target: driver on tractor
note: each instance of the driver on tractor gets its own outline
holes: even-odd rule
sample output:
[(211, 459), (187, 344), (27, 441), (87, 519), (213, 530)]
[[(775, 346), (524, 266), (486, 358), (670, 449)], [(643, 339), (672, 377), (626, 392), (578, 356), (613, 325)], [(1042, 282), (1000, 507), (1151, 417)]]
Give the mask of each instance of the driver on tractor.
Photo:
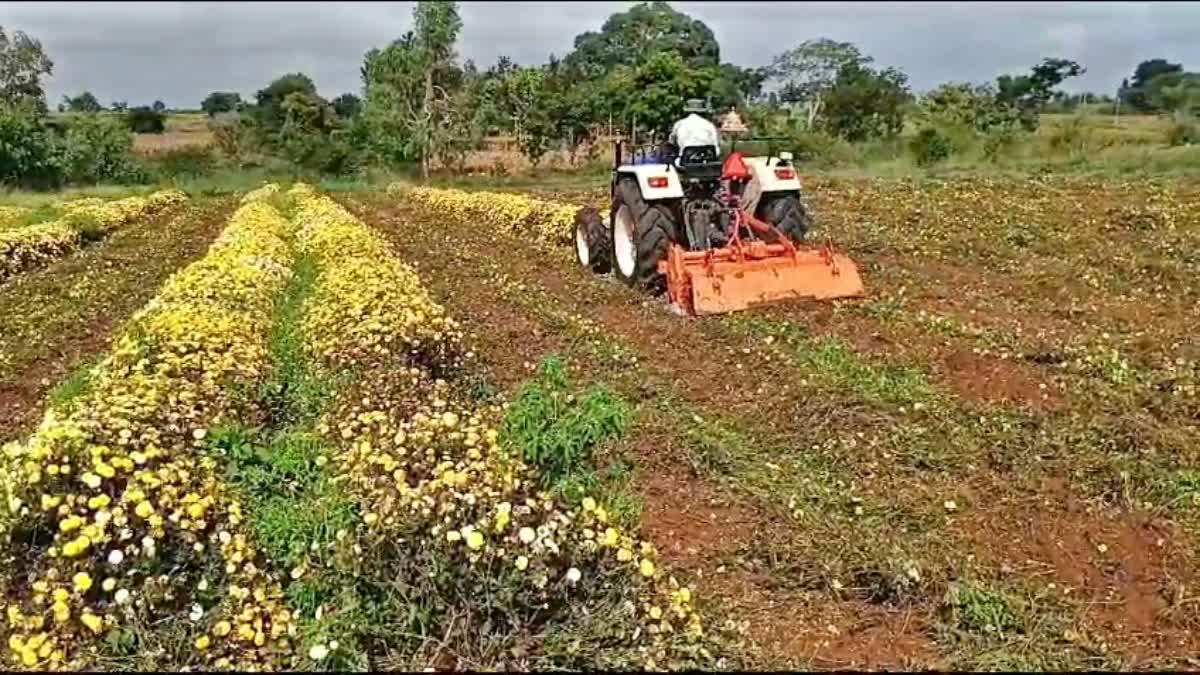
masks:
[[(719, 135), (716, 126), (702, 115), (710, 112), (701, 99), (688, 99), (685, 104), (683, 111), (688, 114), (673, 125), (668, 141), (674, 150), (674, 164), (678, 167), (682, 161), (695, 157), (700, 161), (717, 161), (720, 155), (719, 146)], [(704, 157), (709, 154), (704, 148), (711, 148), (711, 155)]]

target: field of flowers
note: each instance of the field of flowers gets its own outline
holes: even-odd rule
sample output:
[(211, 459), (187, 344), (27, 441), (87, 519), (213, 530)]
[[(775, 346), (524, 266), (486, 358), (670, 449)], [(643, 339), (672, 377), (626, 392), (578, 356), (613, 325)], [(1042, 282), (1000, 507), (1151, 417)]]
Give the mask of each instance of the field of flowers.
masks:
[(177, 190), (163, 190), (144, 197), (136, 196), (110, 201), (94, 198), (86, 198), (64, 202), (57, 208), (58, 214), (54, 219), (24, 226), (4, 228), (4, 221), (12, 222), (27, 214), (28, 210), (18, 207), (5, 207), (0, 214), (0, 282), (18, 274), (40, 267), (53, 260), (67, 255), (89, 241), (102, 238), (112, 231), (137, 220), (150, 217), (187, 200), (187, 194)]
[[(427, 665), (439, 658), (427, 645), (449, 634), (490, 634), (495, 643), (470, 655), (485, 662), (514, 666), (683, 667), (716, 663), (690, 590), (664, 571), (653, 547), (609, 518), (603, 494), (584, 495), (570, 503), (544, 490), (536, 472), (499, 438), (500, 406), (472, 402), (461, 381), (475, 365), (462, 328), (432, 298), (412, 268), (399, 260), (381, 237), (338, 204), (303, 184), (285, 192), (271, 185), (249, 194), (204, 257), (173, 275), (149, 304), (126, 324), (76, 396), (50, 406), (34, 434), (3, 447), (0, 591), (7, 619), (0, 630), (11, 668), (77, 670), (113, 664), (226, 669), (313, 668), (392, 663)], [(250, 455), (227, 443), (232, 428), (251, 430), (255, 440), (308, 433), (314, 453), (306, 464), (348, 509), (334, 536), (322, 526), (304, 536), (313, 546), (281, 547), (258, 488), (278, 500), (288, 487), (247, 483), (256, 456), (277, 463), (279, 446), (264, 442)], [(265, 393), (294, 366), (293, 355), (326, 392), (310, 415), (278, 420), (279, 397), (296, 396), (287, 386), (273, 398)], [(584, 620), (591, 611), (603, 618), (596, 656), (539, 648), (539, 631)], [(370, 601), (373, 618), (393, 627), (393, 633), (337, 617)], [(278, 349), (279, 334), (293, 330), (302, 339), (295, 355)], [(285, 310), (304, 279), (309, 284), (292, 317)]]
[(528, 238), (543, 250), (562, 251), (565, 244), (573, 241), (573, 225), (578, 205), (508, 193), (435, 188), (397, 183), (387, 187), (388, 194), (404, 199), (430, 213), (448, 216), (468, 221), (480, 227), (494, 228), (499, 231)]

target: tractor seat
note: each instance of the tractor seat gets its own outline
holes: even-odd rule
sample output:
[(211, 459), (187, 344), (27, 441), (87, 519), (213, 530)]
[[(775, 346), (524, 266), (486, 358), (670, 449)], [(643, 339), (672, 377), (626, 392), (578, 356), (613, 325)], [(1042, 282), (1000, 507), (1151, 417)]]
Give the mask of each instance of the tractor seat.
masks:
[(715, 149), (709, 146), (685, 147), (676, 160), (675, 165), (680, 174), (682, 181), (690, 183), (713, 182), (720, 180), (723, 165), (718, 156)]

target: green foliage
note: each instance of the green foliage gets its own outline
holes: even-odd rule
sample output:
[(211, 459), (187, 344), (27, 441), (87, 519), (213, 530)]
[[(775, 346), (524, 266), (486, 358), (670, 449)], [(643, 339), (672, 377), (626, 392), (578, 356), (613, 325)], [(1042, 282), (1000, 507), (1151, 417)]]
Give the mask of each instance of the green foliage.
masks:
[(1002, 633), (1019, 632), (1024, 630), (1024, 624), (1019, 612), (1020, 602), (999, 590), (977, 584), (966, 583), (950, 586), (944, 609), (949, 616), (951, 624), (964, 631), (976, 633)]
[(319, 100), (315, 85), (309, 76), (299, 73), (290, 73), (277, 78), (266, 87), (256, 92), (256, 107), (253, 113), (257, 122), (268, 132), (278, 131), (285, 123), (287, 116), (285, 103), (290, 95), (298, 93), (304, 95), (305, 99)]
[(35, 112), (30, 108), (0, 106), (0, 183), (31, 189), (48, 189), (60, 186), (64, 180), (58, 148), (52, 136), (43, 129)]
[(139, 133), (162, 134), (165, 130), (165, 114), (145, 106), (140, 106), (128, 111), (125, 116), (125, 122), (132, 133)]
[(846, 42), (839, 42), (825, 38), (804, 41), (794, 48), (776, 56), (766, 71), (770, 78), (780, 87), (779, 100), (788, 104), (800, 104), (804, 109), (805, 131), (814, 127), (827, 95), (843, 68), (850, 66), (864, 66), (872, 61), (871, 57), (863, 55), (854, 44)]
[(653, 55), (634, 71), (632, 78), (627, 81), (630, 88), (623, 96), (631, 101), (627, 111), (637, 122), (639, 130), (646, 129), (664, 135), (669, 131), (674, 122), (682, 117), (684, 104), (688, 98), (703, 98), (711, 86), (711, 71), (689, 69), (681, 57), (673, 52), (660, 52)]
[(861, 63), (852, 63), (843, 66), (838, 72), (831, 87), (825, 96), (823, 123), (832, 133), (853, 142), (897, 135), (903, 127), (903, 107), (911, 98), (905, 74), (891, 67), (877, 71)]
[(938, 129), (931, 127), (926, 127), (917, 133), (911, 140), (909, 146), (911, 151), (918, 166), (927, 167), (947, 159), (951, 155), (952, 149), (950, 139)]
[(1172, 119), (1166, 133), (1167, 144), (1173, 147), (1200, 143), (1200, 121), (1195, 116), (1177, 115)]
[(110, 105), (110, 109), (114, 112), (122, 113), (127, 111), (129, 109), (127, 101), (115, 101)]
[(64, 96), (63, 102), (66, 107), (66, 110), (72, 112), (91, 113), (100, 112), (103, 108), (95, 96), (89, 91), (85, 91), (76, 97)]
[(209, 117), (213, 117), (220, 113), (236, 111), (241, 103), (241, 95), (235, 92), (212, 92), (201, 102), (201, 108)]
[(611, 15), (598, 32), (586, 32), (577, 36), (574, 42), (575, 50), (564, 59), (567, 66), (594, 80), (617, 66), (637, 67), (658, 55), (668, 53), (676, 55), (688, 70), (715, 68), (720, 61), (719, 46), (711, 29), (702, 22), (672, 8), (666, 2), (657, 1), (636, 5), (627, 11)]
[(589, 466), (593, 450), (599, 444), (624, 432), (630, 421), (631, 413), (626, 403), (613, 393), (601, 388), (593, 388), (577, 398), (571, 392), (564, 365), (556, 356), (543, 361), (535, 378), (524, 385), (506, 415), (501, 427), (502, 437), (521, 452), (526, 461), (538, 467), (547, 485), (552, 485), (568, 479)]
[(41, 80), (42, 76), (52, 76), (53, 62), (45, 53), (39, 40), (32, 38), (23, 31), (15, 31), (10, 37), (0, 25), (0, 105), (28, 109), (37, 113), (46, 113), (45, 95)]
[(1047, 102), (1051, 100), (1054, 88), (1067, 79), (1083, 74), (1086, 70), (1074, 61), (1057, 58), (1046, 58), (1039, 64), (1033, 67), (1028, 75), (1003, 75), (997, 78), (996, 102), (1015, 112), (1023, 128), (1030, 131), (1035, 130), (1038, 126), (1040, 112)]
[(156, 173), (163, 178), (172, 179), (190, 179), (199, 178), (210, 174), (218, 167), (218, 160), (210, 147), (195, 145), (190, 145), (167, 150), (154, 156), (153, 162)]
[(414, 29), (382, 50), (372, 49), (366, 55), (363, 70), (366, 98), (364, 113), (369, 148), (380, 159), (392, 165), (416, 159), (421, 162), (423, 175), (428, 176), (432, 159), (437, 158), (451, 162), (464, 153), (471, 137), (472, 103), (462, 95), (462, 71), (455, 65), (453, 47), (462, 24), (456, 3), (421, 1), (414, 8)]
[(73, 183), (97, 183), (101, 182), (132, 183), (142, 182), (148, 177), (132, 156), (132, 137), (125, 125), (114, 119), (92, 114), (78, 116), (71, 121), (62, 143), (61, 163), (66, 180)]
[(1131, 81), (1126, 81), (1120, 92), (1121, 98), (1135, 110), (1142, 112), (1154, 112), (1158, 110), (1156, 102), (1152, 100), (1149, 94), (1150, 83), (1161, 76), (1168, 76), (1183, 72), (1183, 66), (1177, 63), (1173, 63), (1161, 58), (1156, 58), (1143, 61), (1137, 65)]
[(362, 101), (357, 95), (350, 93), (345, 93), (332, 100), (331, 105), (338, 116), (344, 119), (351, 119), (355, 117), (360, 113), (362, 106)]
[(151, 107), (154, 112), (165, 113), (167, 109), (166, 105), (163, 101), (159, 100), (155, 100)]

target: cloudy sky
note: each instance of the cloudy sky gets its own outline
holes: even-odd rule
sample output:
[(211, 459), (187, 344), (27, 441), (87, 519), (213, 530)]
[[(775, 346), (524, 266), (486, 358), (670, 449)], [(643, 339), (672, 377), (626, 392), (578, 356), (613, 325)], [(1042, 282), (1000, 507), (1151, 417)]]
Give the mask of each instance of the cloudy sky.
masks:
[[(104, 104), (117, 99), (140, 105), (160, 98), (173, 106), (194, 107), (211, 90), (235, 90), (247, 96), (281, 73), (299, 71), (310, 74), (326, 97), (360, 89), (359, 70), (365, 50), (392, 40), (411, 27), (411, 2), (145, 3), (0, 2), (0, 24), (8, 31), (23, 30), (42, 40), (56, 67), (47, 91), (52, 104), (65, 94), (90, 89)], [(923, 90), (945, 80), (985, 81), (1000, 73), (1025, 71), (1045, 55), (1078, 59), (1089, 71), (1066, 87), (1073, 90), (1111, 91), (1145, 58), (1162, 57), (1200, 69), (1200, 3), (1033, 3), (673, 2), (674, 7), (708, 23), (721, 44), (722, 58), (741, 65), (760, 65), (804, 39), (824, 37), (855, 42), (880, 64), (898, 66), (908, 73), (914, 89)], [(461, 2), (464, 24), (458, 52), (485, 67), (503, 53), (523, 64), (543, 62), (549, 53), (566, 54), (578, 32), (597, 29), (608, 15), (634, 4), (627, 2)]]

